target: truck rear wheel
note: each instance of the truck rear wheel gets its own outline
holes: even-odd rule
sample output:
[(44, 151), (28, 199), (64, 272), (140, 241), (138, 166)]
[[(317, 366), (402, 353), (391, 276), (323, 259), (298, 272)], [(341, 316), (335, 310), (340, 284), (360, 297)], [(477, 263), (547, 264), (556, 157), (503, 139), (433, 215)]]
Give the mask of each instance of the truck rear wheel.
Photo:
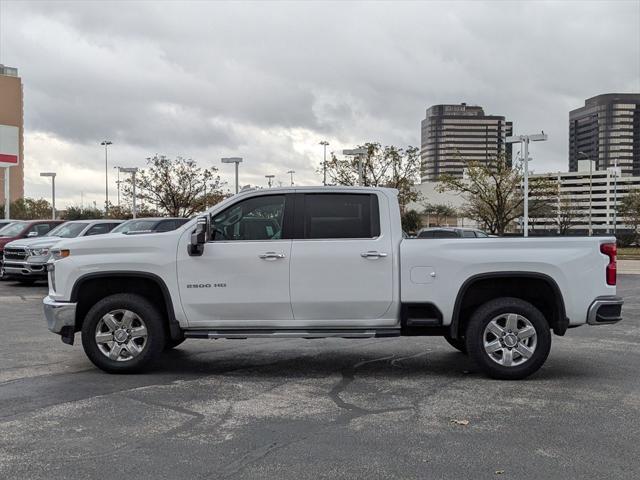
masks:
[(472, 315), (466, 329), (466, 345), (470, 356), (488, 376), (498, 379), (523, 379), (536, 372), (545, 362), (551, 348), (551, 335), (549, 325), (543, 315), (535, 306), (521, 299), (509, 297), (493, 299), (479, 307)]
[(133, 373), (142, 371), (152, 366), (164, 348), (166, 336), (161, 314), (157, 310), (145, 297), (132, 294), (114, 294), (99, 301), (87, 313), (82, 328), (82, 343), (86, 354), (97, 367), (109, 373)]

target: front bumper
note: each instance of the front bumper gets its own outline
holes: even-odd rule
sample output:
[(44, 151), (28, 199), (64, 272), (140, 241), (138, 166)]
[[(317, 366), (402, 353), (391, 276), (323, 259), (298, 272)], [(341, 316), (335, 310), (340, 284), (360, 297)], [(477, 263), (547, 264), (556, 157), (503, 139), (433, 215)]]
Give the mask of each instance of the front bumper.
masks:
[(600, 325), (617, 323), (622, 320), (622, 306), (624, 302), (622, 298), (618, 296), (605, 296), (601, 297), (597, 297), (591, 305), (590, 305), (587, 316), (587, 323), (590, 325)]
[(44, 314), (47, 321), (47, 325), (50, 331), (59, 334), (64, 334), (71, 333), (75, 330), (76, 303), (66, 302), (59, 302), (48, 296), (43, 299)]
[(16, 261), (4, 260), (3, 267), (6, 275), (16, 277), (28, 277), (47, 278), (47, 272), (46, 263), (42, 264), (42, 263), (14, 262)]

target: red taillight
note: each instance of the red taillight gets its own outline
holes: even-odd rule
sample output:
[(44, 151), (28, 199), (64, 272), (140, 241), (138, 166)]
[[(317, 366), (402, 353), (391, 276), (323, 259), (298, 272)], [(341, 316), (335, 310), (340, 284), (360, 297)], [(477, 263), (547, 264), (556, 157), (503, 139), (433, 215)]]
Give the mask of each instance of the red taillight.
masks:
[(606, 281), (608, 285), (616, 285), (617, 268), (616, 259), (617, 252), (617, 248), (615, 243), (600, 244), (600, 251), (609, 257), (609, 263), (606, 268)]

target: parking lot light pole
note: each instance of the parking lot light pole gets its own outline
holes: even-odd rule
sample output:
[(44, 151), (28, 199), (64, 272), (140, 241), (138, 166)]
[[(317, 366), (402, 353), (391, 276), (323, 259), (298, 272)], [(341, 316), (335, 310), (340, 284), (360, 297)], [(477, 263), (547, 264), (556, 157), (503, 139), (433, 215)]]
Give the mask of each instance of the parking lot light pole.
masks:
[(109, 140), (104, 140), (99, 144), (105, 147), (105, 152), (105, 216), (109, 215), (108, 214), (108, 146), (112, 145), (112, 142)]
[(244, 160), (240, 157), (226, 157), (221, 159), (222, 164), (223, 163), (234, 163), (235, 165), (235, 193), (237, 194), (239, 190), (239, 165)]
[(614, 237), (617, 233), (617, 178), (618, 174), (617, 163), (617, 158), (618, 157), (614, 158)]
[(276, 175), (271, 174), (269, 175), (265, 175), (265, 179), (266, 177), (268, 181), (268, 187), (271, 188), (272, 186), (272, 181), (275, 176)]
[(322, 141), (318, 143), (323, 146), (323, 185), (326, 186), (327, 178), (327, 172), (326, 153), (326, 149), (329, 144), (329, 142), (325, 140)]
[(529, 222), (528, 204), (529, 200), (528, 163), (530, 159), (529, 154), (529, 143), (532, 141), (546, 141), (549, 137), (543, 132), (538, 134), (511, 136), (505, 138), (506, 143), (521, 143), (522, 147), (524, 172), (523, 177), (523, 195), (524, 199), (523, 203), (524, 207), (523, 216), (523, 236), (528, 238)]
[(578, 155), (584, 156), (589, 162), (590, 167), (589, 196), (589, 236), (592, 236), (592, 175), (593, 169), (592, 171), (593, 162), (587, 154), (579, 150)]
[(365, 148), (358, 148), (354, 149), (348, 149), (342, 151), (343, 155), (348, 156), (353, 156), (357, 158), (358, 162), (358, 185), (363, 187), (364, 183), (363, 158), (369, 151)]
[(52, 181), (52, 219), (55, 220), (56, 218), (55, 197), (55, 181), (56, 173), (54, 172), (41, 172), (40, 175), (42, 177), (50, 177)]
[(134, 219), (137, 218), (136, 194), (136, 174), (139, 168), (135, 167), (131, 167), (127, 168), (120, 167), (119, 170), (124, 173), (130, 173), (132, 176), (132, 193), (133, 197), (132, 202), (132, 215)]

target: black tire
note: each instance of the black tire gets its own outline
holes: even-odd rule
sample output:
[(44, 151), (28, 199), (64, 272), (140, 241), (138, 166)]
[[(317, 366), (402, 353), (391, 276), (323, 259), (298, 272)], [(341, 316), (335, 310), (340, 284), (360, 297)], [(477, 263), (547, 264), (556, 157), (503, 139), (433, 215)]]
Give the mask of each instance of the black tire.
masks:
[(447, 335), (447, 336), (444, 337), (447, 342), (456, 349), (462, 353), (467, 354), (467, 352), (466, 341), (464, 337), (460, 338), (454, 339)]
[[(469, 355), (488, 376), (497, 379), (513, 380), (525, 378), (539, 370), (548, 356), (551, 345), (551, 334), (548, 322), (539, 310), (531, 304), (521, 299), (510, 297), (504, 297), (492, 300), (480, 306), (472, 315), (466, 328), (466, 344)], [(485, 337), (485, 329), (489, 323), (497, 317), (510, 313), (514, 313), (525, 318), (535, 330), (535, 349), (529, 358), (519, 365), (505, 366), (493, 360), (489, 353), (485, 351), (484, 343)], [(506, 354), (518, 355), (520, 360), (525, 357), (520, 357), (516, 347), (507, 349), (516, 351), (512, 353), (506, 352), (507, 348), (501, 348), (499, 352), (493, 354), (501, 358)], [(491, 339), (493, 334), (488, 334)], [(519, 325), (523, 321), (519, 320)]]
[(185, 341), (185, 337), (181, 337), (177, 339), (172, 339), (168, 336), (167, 336), (164, 349), (165, 351), (170, 350), (178, 346), (184, 342)]
[[(85, 353), (97, 367), (109, 373), (135, 373), (150, 369), (163, 351), (166, 342), (166, 336), (162, 314), (144, 297), (133, 294), (115, 294), (102, 299), (93, 306), (86, 315), (82, 327), (82, 342)], [(125, 361), (119, 361), (108, 358), (99, 348), (95, 336), (96, 329), (101, 319), (109, 312), (122, 309), (132, 311), (144, 322), (147, 331), (146, 342), (138, 355)]]

